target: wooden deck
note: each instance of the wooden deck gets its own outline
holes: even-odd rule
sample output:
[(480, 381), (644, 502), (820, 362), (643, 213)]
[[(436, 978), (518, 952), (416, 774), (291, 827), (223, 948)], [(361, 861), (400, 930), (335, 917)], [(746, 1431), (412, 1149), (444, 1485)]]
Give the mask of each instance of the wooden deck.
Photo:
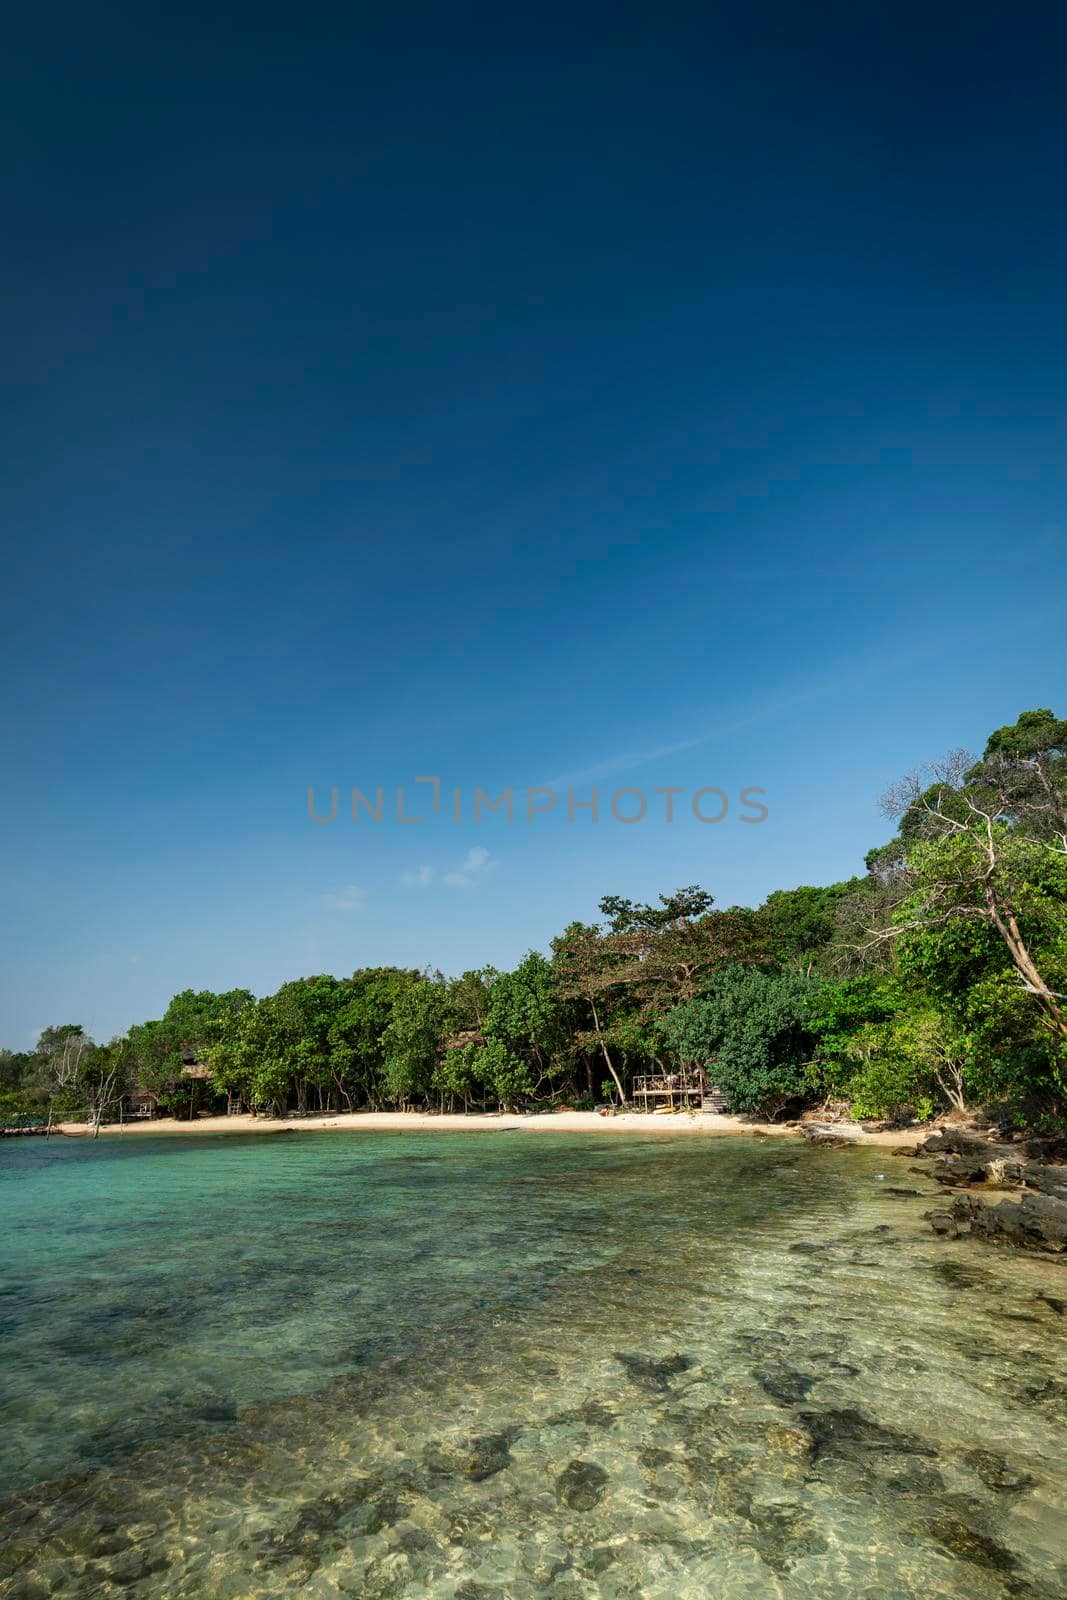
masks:
[(699, 1069), (692, 1071), (635, 1077), (633, 1088), (633, 1099), (646, 1111), (658, 1109), (699, 1109), (704, 1112), (720, 1114), (726, 1111), (725, 1098), (717, 1087), (711, 1084), (705, 1071)]

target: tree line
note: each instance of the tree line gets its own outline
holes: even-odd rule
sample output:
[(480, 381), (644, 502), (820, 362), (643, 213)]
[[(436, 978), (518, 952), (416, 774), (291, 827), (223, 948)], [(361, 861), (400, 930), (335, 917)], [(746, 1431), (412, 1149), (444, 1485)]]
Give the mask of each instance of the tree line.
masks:
[(868, 853), (863, 874), (841, 883), (776, 890), (758, 907), (717, 908), (709, 891), (692, 885), (661, 896), (655, 906), (606, 895), (596, 923), (573, 922), (552, 940), (549, 954), (531, 951), (509, 972), (486, 967), (458, 975), (386, 967), (297, 979), (259, 1000), (246, 990), (178, 993), (162, 1016), (100, 1046), (76, 1024), (47, 1028), (32, 1052), (0, 1051), (0, 1115), (109, 1118), (135, 1087), (154, 1096), (160, 1110), (182, 1116), (235, 1104), (273, 1113), (419, 1106), (452, 1110), (630, 1101), (635, 1076), (704, 1067), (733, 1111), (768, 1118), (831, 1101), (864, 1118), (905, 1119), (982, 1107), (1025, 1125), (1061, 1125), (1067, 1117), (1067, 723), (1041, 708), (992, 733), (979, 759), (961, 752), (897, 785), (884, 804), (896, 827), (892, 839)]

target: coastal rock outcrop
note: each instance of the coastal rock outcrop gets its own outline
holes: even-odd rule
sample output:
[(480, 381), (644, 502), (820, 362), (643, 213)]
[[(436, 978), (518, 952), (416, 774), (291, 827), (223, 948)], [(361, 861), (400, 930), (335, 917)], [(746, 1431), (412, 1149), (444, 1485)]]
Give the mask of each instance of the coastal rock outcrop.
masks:
[(967, 1235), (989, 1242), (1055, 1254), (1067, 1253), (1067, 1166), (1043, 1160), (1040, 1147), (997, 1144), (950, 1128), (928, 1137), (920, 1154), (934, 1158), (930, 1175), (946, 1188), (972, 1190), (977, 1187), (1022, 1190), (1017, 1198), (1005, 1199), (993, 1207), (971, 1192), (957, 1193), (947, 1205), (936, 1207), (925, 1215), (935, 1233), (953, 1239)]
[(989, 1206), (972, 1194), (957, 1195), (949, 1208), (938, 1208), (927, 1214), (934, 1231), (943, 1236), (956, 1238), (969, 1235), (991, 1242), (1057, 1254), (1067, 1251), (1067, 1201), (1036, 1193), (1024, 1193), (1018, 1201), (1006, 1200), (995, 1206)]

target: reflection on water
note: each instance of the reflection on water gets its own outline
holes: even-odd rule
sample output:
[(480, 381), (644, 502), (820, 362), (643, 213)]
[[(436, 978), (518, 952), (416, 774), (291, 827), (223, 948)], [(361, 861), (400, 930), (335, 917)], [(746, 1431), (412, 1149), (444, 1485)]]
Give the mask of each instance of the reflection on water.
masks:
[(942, 1597), (953, 1600), (1067, 1593), (1067, 1317), (1057, 1310), (1060, 1266), (933, 1239), (919, 1223), (928, 1184), (886, 1153), (823, 1151), (765, 1140), (502, 1134), (302, 1135), (226, 1140), (24, 1141), (0, 1154), (8, 1246), (0, 1340), (9, 1396), (2, 1444), (5, 1595), (257, 1596), (630, 1597)]

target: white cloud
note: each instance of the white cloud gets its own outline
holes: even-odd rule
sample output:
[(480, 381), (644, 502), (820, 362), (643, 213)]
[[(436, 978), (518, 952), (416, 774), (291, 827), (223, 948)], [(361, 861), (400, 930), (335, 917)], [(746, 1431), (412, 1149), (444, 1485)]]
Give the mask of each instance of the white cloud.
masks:
[(495, 869), (496, 863), (491, 856), (489, 851), (483, 847), (474, 847), (467, 852), (460, 869), (444, 873), (443, 881), (448, 887), (459, 888), (471, 888), (480, 882)]
[(328, 908), (341, 911), (352, 911), (361, 907), (365, 901), (367, 892), (364, 888), (356, 884), (349, 884), (324, 895), (324, 902)]
[(448, 888), (467, 889), (474, 887), (496, 869), (497, 863), (485, 847), (474, 847), (469, 849), (458, 867), (441, 872), (426, 863), (404, 870), (400, 876), (400, 883), (408, 888), (425, 889), (438, 884)]
[(422, 888), (430, 887), (436, 877), (433, 867), (424, 864), (417, 867), (405, 870), (401, 875), (400, 881), (405, 887)]

